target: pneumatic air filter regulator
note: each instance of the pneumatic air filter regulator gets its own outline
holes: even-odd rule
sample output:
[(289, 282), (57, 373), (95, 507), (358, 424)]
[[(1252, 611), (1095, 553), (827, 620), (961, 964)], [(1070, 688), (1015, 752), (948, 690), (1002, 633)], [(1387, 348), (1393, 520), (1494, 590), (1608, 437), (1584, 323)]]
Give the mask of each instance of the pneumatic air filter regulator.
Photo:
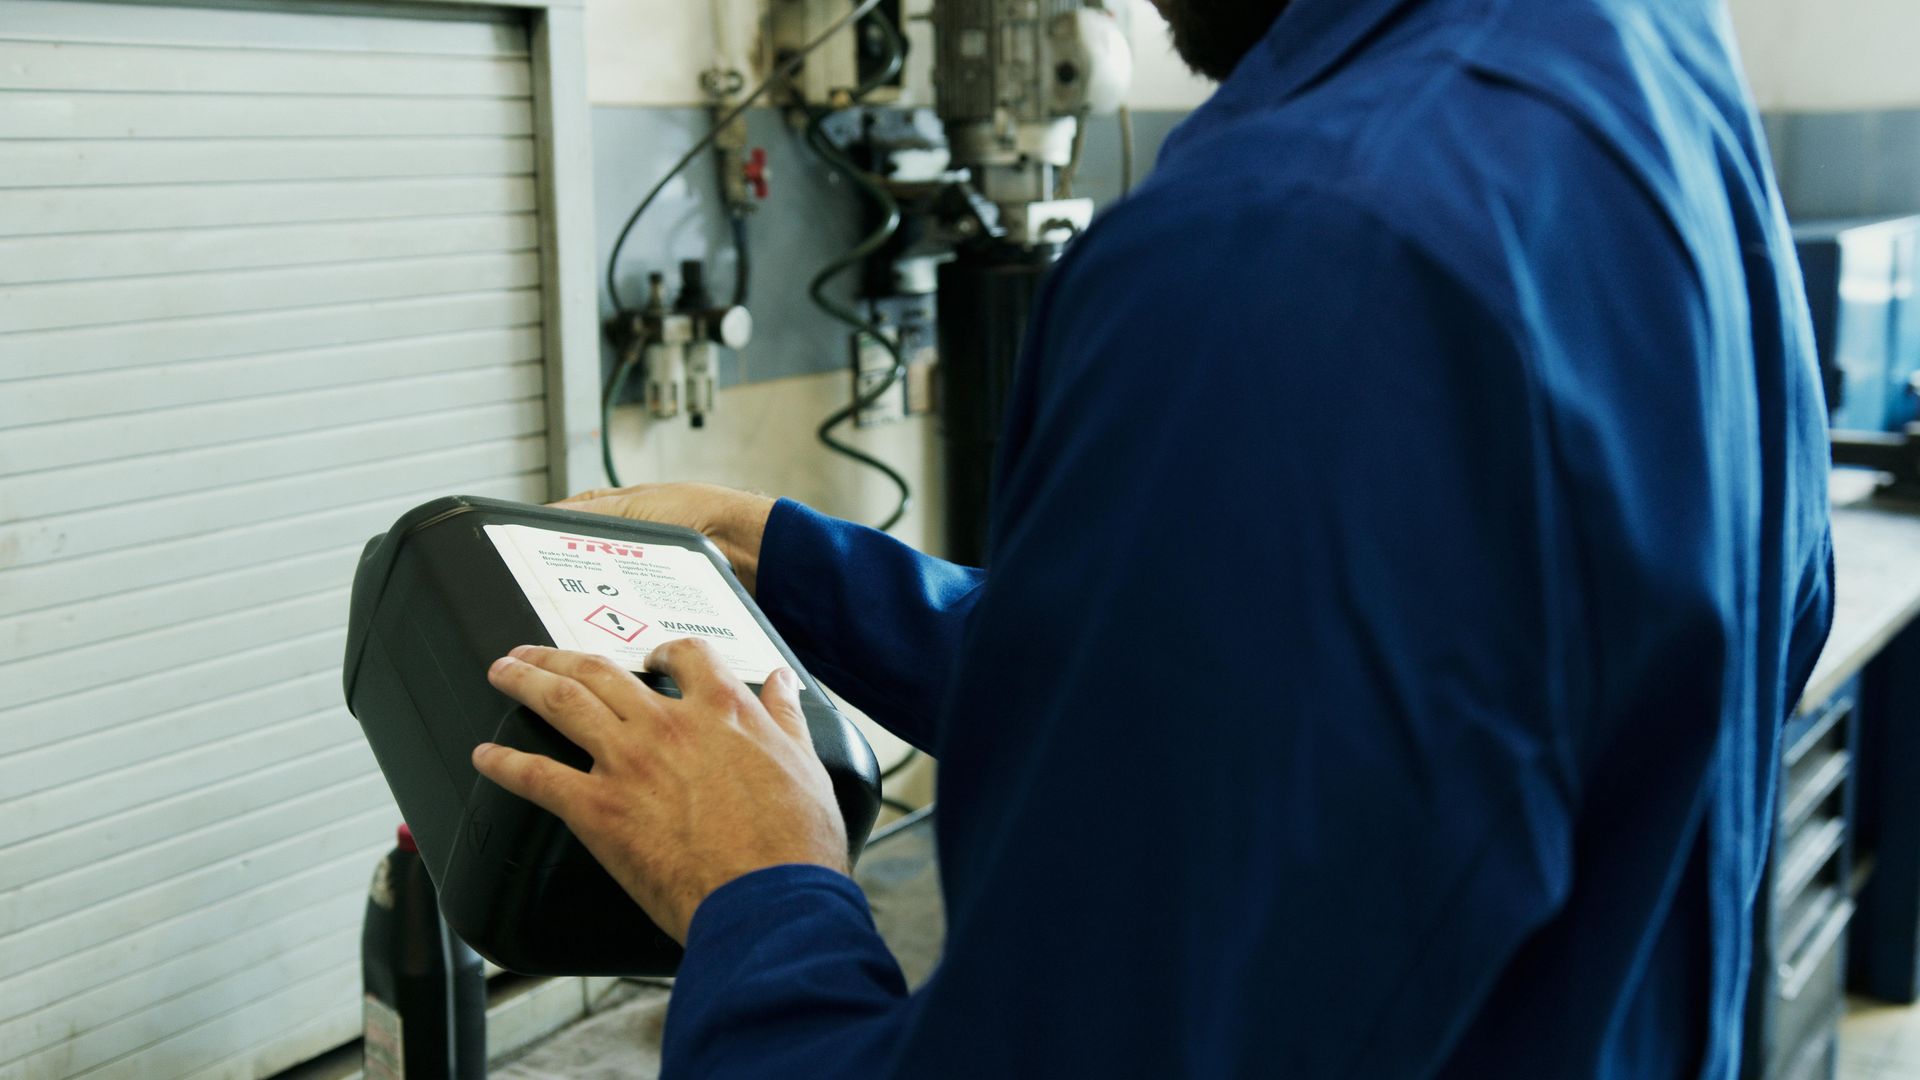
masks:
[(685, 403), (692, 427), (703, 427), (706, 416), (714, 410), (718, 376), (719, 347), (740, 350), (751, 338), (752, 320), (747, 308), (740, 305), (717, 306), (708, 292), (704, 278), (704, 264), (698, 260), (686, 260), (681, 265), (681, 291), (673, 307), (677, 315), (687, 320), (689, 331), (684, 350)]
[(745, 346), (751, 338), (752, 319), (745, 306), (716, 306), (706, 288), (703, 263), (695, 259), (681, 263), (681, 288), (670, 308), (663, 274), (649, 274), (649, 296), (640, 318), (647, 405), (649, 415), (660, 420), (679, 416), (684, 406), (693, 427), (702, 427), (715, 406), (720, 347), (737, 350)]
[(642, 315), (646, 331), (644, 350), (647, 407), (651, 416), (664, 419), (676, 416), (680, 413), (682, 387), (686, 380), (686, 349), (691, 336), (691, 321), (684, 315), (670, 312), (665, 299), (663, 274), (653, 273), (649, 275), (649, 298)]
[(685, 367), (686, 405), (691, 425), (696, 428), (704, 426), (705, 416), (713, 410), (718, 374), (717, 348), (708, 332), (708, 317), (714, 306), (704, 281), (704, 264), (697, 259), (681, 262), (681, 289), (674, 308), (691, 322), (691, 337), (685, 348), (686, 360)]

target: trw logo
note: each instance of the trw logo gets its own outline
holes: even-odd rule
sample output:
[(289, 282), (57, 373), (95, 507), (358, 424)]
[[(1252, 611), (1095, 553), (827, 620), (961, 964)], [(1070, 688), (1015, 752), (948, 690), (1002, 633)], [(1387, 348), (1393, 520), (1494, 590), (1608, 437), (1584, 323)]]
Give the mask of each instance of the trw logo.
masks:
[(602, 553), (624, 558), (639, 559), (644, 557), (643, 548), (637, 545), (628, 545), (609, 541), (565, 536), (561, 536), (568, 551), (578, 551), (589, 554)]

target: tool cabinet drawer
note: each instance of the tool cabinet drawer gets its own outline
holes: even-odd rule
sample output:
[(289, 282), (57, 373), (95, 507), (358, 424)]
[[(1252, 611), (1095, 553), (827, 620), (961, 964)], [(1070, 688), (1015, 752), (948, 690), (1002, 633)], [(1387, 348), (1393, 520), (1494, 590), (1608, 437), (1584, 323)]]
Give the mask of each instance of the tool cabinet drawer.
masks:
[(1837, 1023), (1844, 1010), (1845, 943), (1855, 906), (1849, 890), (1857, 691), (1856, 682), (1843, 687), (1822, 704), (1795, 716), (1785, 727), (1781, 744), (1776, 820), (1766, 880), (1755, 915), (1756, 955), (1750, 1013), (1750, 1056), (1745, 1075), (1773, 1080), (1820, 1080), (1833, 1076)]

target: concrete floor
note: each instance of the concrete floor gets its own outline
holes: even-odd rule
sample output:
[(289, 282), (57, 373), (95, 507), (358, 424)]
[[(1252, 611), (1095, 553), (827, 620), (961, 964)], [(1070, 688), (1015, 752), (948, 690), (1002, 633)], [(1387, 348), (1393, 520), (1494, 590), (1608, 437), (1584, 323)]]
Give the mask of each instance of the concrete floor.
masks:
[(1839, 1080), (1920, 1080), (1920, 1005), (1902, 1007), (1855, 1000), (1841, 1029)]

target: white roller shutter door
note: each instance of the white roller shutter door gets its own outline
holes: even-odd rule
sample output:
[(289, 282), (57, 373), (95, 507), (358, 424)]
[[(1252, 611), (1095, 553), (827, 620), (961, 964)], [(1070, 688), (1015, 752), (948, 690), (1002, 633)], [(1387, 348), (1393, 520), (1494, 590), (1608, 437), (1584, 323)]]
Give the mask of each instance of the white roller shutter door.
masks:
[(347, 584), (361, 544), (411, 504), (452, 491), (536, 500), (550, 495), (546, 344), (533, 68), (525, 19), (489, 20), (463, 8), (398, 16), (35, 0), (0, 0), (0, 1077), (260, 1076), (353, 1036), (359, 1024), (358, 932), (366, 881), (398, 818), (356, 726), (339, 701)]

